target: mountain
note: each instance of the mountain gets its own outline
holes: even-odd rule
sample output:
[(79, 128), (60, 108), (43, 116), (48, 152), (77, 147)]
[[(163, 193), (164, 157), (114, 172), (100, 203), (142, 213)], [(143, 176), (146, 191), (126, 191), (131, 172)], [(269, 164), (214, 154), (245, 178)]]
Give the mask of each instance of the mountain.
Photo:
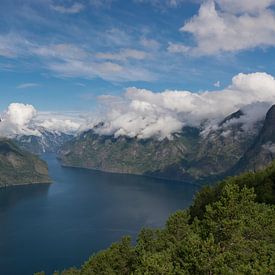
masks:
[[(184, 210), (179, 210), (170, 216), (163, 229), (155, 229), (147, 228), (141, 230), (134, 245), (129, 237), (123, 237), (120, 241), (113, 244), (108, 248), (93, 255), (79, 268), (71, 268), (54, 274), (66, 275), (121, 274), (274, 274), (274, 257), (275, 249), (274, 242), (275, 234), (274, 230), (275, 200), (275, 162), (265, 170), (255, 173), (249, 173), (228, 179), (212, 186), (207, 186), (197, 193), (191, 208)], [(43, 271), (35, 275), (44, 275)]]
[(273, 106), (268, 112), (264, 121), (258, 121), (248, 128), (244, 112), (240, 110), (222, 119), (220, 123), (216, 124), (203, 125), (199, 128), (189, 127), (184, 127), (180, 133), (173, 134), (172, 138), (168, 139), (159, 140), (152, 138), (144, 139), (131, 138), (123, 136), (118, 137), (101, 135), (97, 134), (97, 128), (85, 132), (63, 145), (59, 151), (59, 158), (64, 166), (69, 166), (96, 169), (109, 172), (134, 174), (151, 176), (184, 181), (196, 181), (215, 180), (229, 174), (238, 173), (247, 170), (257, 170), (271, 162), (275, 151), (275, 137), (274, 133), (275, 123), (275, 107)]
[(36, 156), (32, 154), (21, 149), (11, 141), (6, 139), (0, 139), (0, 187), (3, 187), (13, 185), (17, 185), (39, 183), (49, 183), (50, 179), (48, 175), (48, 171), (47, 164)]
[(135, 138), (121, 137), (115, 138), (112, 136), (104, 136), (96, 134), (94, 130), (87, 131), (63, 146), (59, 152), (59, 156), (63, 165), (96, 169), (111, 172), (137, 174), (149, 174), (155, 171), (161, 171), (166, 168), (191, 158), (196, 150), (195, 146), (199, 137), (199, 131), (194, 128), (187, 127), (179, 134), (175, 134), (172, 140), (165, 139), (161, 140), (150, 139), (142, 140)]
[(256, 171), (261, 169), (267, 166), (275, 157), (275, 104), (269, 110), (266, 115), (263, 127), (262, 128), (258, 135), (255, 139), (253, 143), (249, 148), (244, 155), (236, 165), (235, 169), (240, 172), (245, 170), (250, 171)]
[(17, 136), (14, 140), (17, 145), (21, 148), (32, 153), (39, 155), (43, 153), (48, 153), (57, 152), (60, 147), (61, 146), (66, 142), (70, 140), (73, 136), (72, 135), (57, 131), (51, 131), (47, 130), (44, 128), (40, 127), (38, 130), (40, 134), (39, 136), (31, 135), (23, 135)]

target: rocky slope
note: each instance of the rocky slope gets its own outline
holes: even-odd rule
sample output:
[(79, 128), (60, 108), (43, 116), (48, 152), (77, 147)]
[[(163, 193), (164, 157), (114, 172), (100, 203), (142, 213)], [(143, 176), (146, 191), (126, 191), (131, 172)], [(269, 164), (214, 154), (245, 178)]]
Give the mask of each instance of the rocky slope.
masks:
[(143, 140), (124, 137), (115, 138), (112, 136), (102, 136), (97, 134), (92, 130), (84, 133), (72, 141), (65, 144), (59, 152), (59, 156), (62, 161), (63, 165), (96, 169), (111, 172), (137, 174), (151, 174), (157, 171), (164, 171), (166, 168), (191, 159), (196, 151), (196, 144), (199, 137), (199, 133), (197, 129), (191, 128), (184, 128), (182, 133), (174, 135), (173, 140), (164, 139), (160, 141), (152, 139)]
[(6, 139), (0, 139), (0, 187), (3, 187), (13, 185), (17, 185), (39, 183), (49, 183), (50, 179), (48, 175), (48, 171), (47, 164), (43, 161), (37, 157), (27, 152), (22, 150), (12, 142)]
[(60, 147), (74, 136), (60, 132), (54, 131), (50, 131), (43, 128), (39, 128), (40, 136), (29, 135), (17, 136), (14, 140), (15, 143), (21, 148), (32, 153), (39, 155), (43, 153), (50, 153), (57, 152)]
[(244, 170), (251, 171), (257, 171), (267, 166), (275, 157), (275, 104), (268, 111), (262, 128), (257, 137), (255, 138), (253, 143), (245, 153), (235, 167), (236, 171), (240, 172)]
[(157, 140), (153, 139), (149, 139), (143, 140), (134, 138), (106, 136), (96, 134), (96, 129), (84, 133), (64, 145), (59, 152), (59, 157), (63, 165), (101, 170), (111, 172), (136, 174), (153, 176), (184, 181), (199, 181), (207, 179), (215, 179), (229, 174), (240, 172), (244, 170), (258, 169), (267, 164), (274, 158), (275, 148), (275, 137), (274, 133), (275, 121), (275, 107), (273, 106), (267, 114), (265, 121), (259, 121), (249, 130), (245, 129), (245, 120), (241, 119), (244, 115), (241, 110), (228, 116), (214, 127), (202, 127), (199, 129), (190, 127), (186, 127), (182, 129), (181, 133), (174, 134), (172, 139)]

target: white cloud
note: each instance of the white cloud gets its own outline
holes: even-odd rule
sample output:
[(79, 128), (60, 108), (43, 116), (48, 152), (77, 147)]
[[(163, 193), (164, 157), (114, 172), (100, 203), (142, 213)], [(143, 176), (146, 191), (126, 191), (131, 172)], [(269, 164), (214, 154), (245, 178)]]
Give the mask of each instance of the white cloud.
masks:
[[(128, 81), (152, 81), (156, 79), (156, 75), (143, 67), (143, 64), (136, 64), (136, 62), (143, 60), (150, 55), (148, 52), (127, 48), (114, 53), (94, 53), (85, 48), (85, 46), (80, 46), (73, 44), (65, 43), (61, 43), (45, 45), (41, 45), (33, 43), (19, 36), (18, 36), (12, 34), (4, 36), (0, 36), (0, 56), (5, 56), (6, 58), (37, 57), (36, 63), (61, 77), (78, 77), (91, 79), (98, 77), (107, 80), (119, 82)], [(31, 83), (25, 83), (30, 85), (21, 85), (17, 88), (29, 88), (34, 85)], [(118, 32), (114, 31), (111, 35), (114, 35)]]
[(234, 13), (239, 13), (246, 12), (254, 14), (254, 13), (258, 13), (266, 9), (275, 3), (275, 1), (273, 0), (240, 0), (229, 0), (231, 1), (225, 0), (215, 0), (216, 2), (223, 11)]
[(147, 3), (151, 4), (156, 7), (167, 7), (176, 8), (183, 4), (187, 2), (187, 0), (135, 0), (135, 2), (142, 3)]
[(140, 39), (140, 43), (143, 47), (153, 49), (158, 49), (160, 47), (160, 43), (157, 41), (156, 40), (143, 37)]
[(17, 85), (17, 87), (15, 88), (21, 89), (25, 89), (32, 88), (40, 86), (39, 84), (35, 83), (24, 83)]
[(219, 88), (221, 86), (220, 81), (218, 81), (214, 83), (213, 86)]
[(30, 49), (32, 53), (45, 58), (53, 58), (62, 60), (83, 59), (87, 58), (89, 55), (89, 53), (83, 49), (75, 45), (71, 44), (61, 43), (63, 44), (55, 44), (44, 46), (34, 46)]
[(241, 124), (242, 126), (242, 130), (246, 131), (244, 132), (250, 131), (254, 132), (254, 130), (260, 130), (254, 128), (259, 126), (254, 124), (256, 123), (255, 122), (263, 121), (266, 115), (267, 111), (272, 103), (270, 102), (263, 102), (257, 101), (242, 107), (242, 115), (238, 118), (233, 118), (228, 121), (221, 126), (225, 131), (232, 125), (237, 124)]
[(213, 129), (228, 115), (240, 109), (242, 110), (243, 114), (239, 119), (232, 119), (224, 126), (226, 135), (226, 126), (236, 123), (242, 123), (245, 131), (250, 130), (255, 123), (263, 119), (269, 107), (275, 103), (275, 81), (274, 77), (265, 73), (241, 74), (234, 76), (231, 85), (224, 89), (220, 90), (195, 93), (187, 91), (172, 91), (168, 90), (158, 93), (143, 89), (132, 88), (128, 88), (126, 92), (122, 97), (106, 95), (98, 97), (102, 107), (102, 112), (96, 115), (72, 113), (37, 112), (35, 108), (31, 105), (16, 103), (12, 103), (7, 110), (2, 113), (0, 125), (0, 135), (11, 137), (18, 135), (40, 135), (39, 129), (42, 127), (52, 131), (59, 131), (69, 133), (74, 133), (91, 128), (99, 122), (104, 122), (102, 126), (95, 129), (99, 134), (120, 136), (122, 135), (144, 139), (151, 137), (162, 139), (166, 137), (170, 138), (172, 134), (178, 132), (186, 125), (198, 127), (203, 127), (202, 130), (209, 129)]
[(166, 91), (158, 93), (143, 89), (129, 88), (123, 97), (101, 97), (106, 115), (104, 119), (104, 126), (96, 130), (101, 134), (113, 134), (116, 136), (123, 135), (141, 138), (155, 137), (159, 138), (170, 137), (172, 133), (179, 131), (184, 125), (199, 126), (207, 120), (217, 123), (225, 117), (243, 107), (245, 115), (242, 118), (242, 123), (246, 124), (248, 129), (254, 123), (262, 119), (270, 106), (275, 103), (275, 80), (272, 76), (265, 73), (255, 73), (253, 74), (240, 74), (234, 77), (230, 86), (220, 91), (194, 93), (187, 91)]
[(98, 7), (96, 8), (103, 7), (110, 7), (113, 2), (117, 0), (90, 0), (90, 4), (93, 6)]
[(86, 7), (83, 4), (79, 3), (75, 3), (71, 6), (67, 7), (68, 6), (54, 5), (50, 5), (51, 8), (55, 11), (66, 14), (75, 14), (80, 12)]
[(192, 18), (183, 25), (180, 31), (192, 34), (197, 45), (189, 49), (187, 52), (193, 55), (213, 55), (225, 52), (234, 52), (261, 47), (275, 47), (275, 17), (274, 10), (269, 7), (274, 1), (268, 0), (260, 1), (256, 0), (248, 1), (249, 0), (242, 1), (232, 0), (234, 1), (216, 0), (217, 1), (209, 0), (202, 4), (197, 15)]
[(80, 124), (79, 123), (66, 118), (61, 119), (55, 118), (48, 118), (40, 123), (39, 126), (51, 131), (55, 131), (59, 132), (68, 133), (72, 134), (77, 132), (79, 130), (80, 126)]
[(182, 53), (184, 54), (190, 51), (190, 47), (187, 46), (183, 44), (169, 42), (168, 49), (167, 47), (168, 52), (173, 53)]
[(37, 113), (35, 109), (32, 105), (16, 103), (11, 103), (13, 104), (10, 104), (7, 110), (3, 113), (1, 117), (0, 128), (0, 135), (2, 136), (9, 137), (11, 136), (24, 134), (29, 135), (38, 135), (39, 133), (38, 131), (34, 130), (32, 130), (29, 126), (32, 121), (36, 115)]
[(44, 128), (51, 131), (55, 131), (69, 133), (75, 133), (81, 128), (81, 124), (85, 124), (86, 119), (82, 118), (78, 115), (70, 114), (60, 114), (51, 112), (45, 113), (38, 112), (32, 105), (19, 103), (11, 103), (5, 111), (1, 113), (0, 130), (0, 136), (12, 138), (18, 135), (34, 135), (39, 136), (41, 135), (40, 130)]
[(122, 82), (125, 81), (152, 81), (156, 78), (153, 73), (149, 72), (148, 70), (129, 65), (125, 66), (121, 65), (111, 62), (104, 62), (102, 63), (84, 60), (67, 60), (66, 62), (52, 63), (48, 65), (50, 70), (56, 73), (60, 76), (67, 77), (80, 77), (84, 78), (91, 79), (98, 77), (106, 80)]
[(27, 50), (30, 45), (30, 43), (25, 39), (20, 36), (13, 33), (11, 33), (4, 35), (0, 35), (0, 56), (2, 56), (8, 58), (15, 58), (19, 56), (23, 56), (25, 55)]
[(98, 59), (102, 59), (113, 60), (121, 61), (129, 59), (134, 59), (141, 60), (146, 58), (148, 54), (146, 52), (138, 50), (132, 49), (124, 49), (117, 53), (97, 53), (96, 56)]
[[(8, 58), (31, 57), (37, 57), (36, 63), (61, 77), (76, 77), (92, 79), (99, 77), (103, 79), (117, 82), (132, 81), (152, 81), (156, 79), (156, 75), (148, 70), (144, 68), (143, 64), (137, 63), (151, 55), (147, 52), (129, 48), (123, 49), (114, 53), (94, 53), (82, 46), (66, 43), (61, 43), (46, 45), (41, 45), (33, 43), (21, 37), (12, 35), (4, 36), (0, 36), (0, 56), (3, 55)], [(2, 39), (5, 43), (1, 44)], [(114, 35), (118, 32), (111, 33)]]

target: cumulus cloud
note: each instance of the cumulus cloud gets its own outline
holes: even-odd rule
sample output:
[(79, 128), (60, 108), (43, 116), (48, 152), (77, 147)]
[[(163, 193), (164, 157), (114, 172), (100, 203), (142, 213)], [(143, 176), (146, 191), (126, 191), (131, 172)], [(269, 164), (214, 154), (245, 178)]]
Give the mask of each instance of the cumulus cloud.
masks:
[(32, 105), (19, 103), (11, 103), (5, 111), (1, 113), (0, 130), (0, 136), (12, 138), (19, 135), (31, 135), (40, 136), (41, 134), (40, 130), (45, 129), (51, 131), (55, 131), (67, 133), (76, 133), (79, 129), (82, 123), (84, 123), (84, 119), (74, 116), (56, 114), (51, 112), (47, 113), (39, 113)]
[(187, 125), (199, 127), (204, 122), (209, 121), (217, 123), (222, 120), (228, 115), (240, 109), (243, 109), (244, 115), (241, 122), (245, 124), (247, 128), (254, 123), (263, 119), (265, 114), (270, 106), (275, 103), (275, 80), (272, 76), (265, 73), (241, 74), (234, 77), (231, 85), (224, 89), (210, 92), (193, 93), (188, 91), (171, 91), (167, 90), (160, 93), (155, 93), (146, 89), (128, 88), (123, 97), (100, 97), (100, 100), (105, 110), (106, 115), (104, 119), (104, 124), (96, 129), (99, 134), (120, 136), (123, 135), (145, 139), (151, 137), (155, 137), (162, 139), (166, 137), (170, 138), (173, 133), (180, 131), (183, 126)]
[(32, 105), (16, 103), (11, 103), (13, 104), (10, 104), (7, 110), (3, 113), (1, 117), (0, 128), (0, 135), (6, 137), (8, 137), (13, 136), (18, 134), (21, 135), (39, 135), (39, 132), (36, 130), (32, 130), (29, 126), (36, 115), (37, 113), (35, 109)]
[[(178, 49), (174, 46), (169, 46), (168, 50), (174, 49), (174, 52), (180, 52), (187, 53), (194, 55), (213, 55), (225, 52), (233, 52), (240, 51), (257, 47), (275, 47), (275, 14), (271, 6), (275, 2), (272, 0), (265, 0), (261, 1), (255, 0), (248, 0), (240, 1), (234, 0), (230, 1), (222, 0), (209, 0), (201, 4), (198, 14), (193, 17), (182, 26), (180, 31), (190, 33), (195, 38), (196, 46), (188, 48), (186, 45), (181, 45)], [(179, 49), (185, 49), (187, 49), (183, 51)]]

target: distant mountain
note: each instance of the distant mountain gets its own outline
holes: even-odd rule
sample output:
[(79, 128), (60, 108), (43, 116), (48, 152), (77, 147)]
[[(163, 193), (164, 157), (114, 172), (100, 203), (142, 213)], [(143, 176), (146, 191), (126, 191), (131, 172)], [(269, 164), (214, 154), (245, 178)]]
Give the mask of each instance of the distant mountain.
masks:
[(195, 128), (191, 127), (184, 127), (180, 133), (174, 134), (172, 139), (157, 140), (152, 138), (146, 139), (129, 138), (124, 136), (116, 138), (113, 136), (104, 136), (96, 133), (97, 128), (85, 132), (63, 145), (59, 151), (59, 157), (63, 165), (68, 166), (80, 167), (118, 173), (125, 173), (151, 176), (184, 181), (201, 181), (219, 178), (229, 174), (236, 173), (246, 170), (257, 170), (268, 164), (274, 159), (275, 149), (275, 105), (268, 112), (264, 121), (259, 121), (249, 130), (245, 129), (245, 123), (243, 119), (244, 113), (240, 110), (228, 116), (214, 127)]
[(72, 135), (57, 131), (51, 131), (47, 130), (44, 128), (40, 127), (40, 128), (36, 130), (39, 130), (40, 134), (39, 136), (31, 135), (23, 135), (17, 136), (14, 140), (17, 145), (21, 148), (35, 154), (39, 155), (43, 153), (48, 153), (57, 152), (62, 145), (73, 137)]
[(17, 185), (39, 183), (49, 183), (50, 179), (48, 175), (48, 171), (47, 164), (36, 156), (21, 149), (17, 146), (11, 141), (6, 139), (0, 139), (0, 187), (3, 187), (11, 185)]
[(59, 155), (64, 165), (97, 169), (111, 172), (137, 174), (149, 174), (155, 171), (161, 171), (168, 167), (184, 161), (191, 158), (196, 150), (195, 146), (199, 137), (199, 131), (194, 128), (186, 128), (179, 134), (175, 134), (173, 140), (164, 139), (160, 141), (153, 139), (142, 140), (135, 138), (121, 137), (115, 138), (112, 136), (103, 136), (96, 134), (94, 130), (87, 131), (71, 141), (65, 144), (59, 152)]

